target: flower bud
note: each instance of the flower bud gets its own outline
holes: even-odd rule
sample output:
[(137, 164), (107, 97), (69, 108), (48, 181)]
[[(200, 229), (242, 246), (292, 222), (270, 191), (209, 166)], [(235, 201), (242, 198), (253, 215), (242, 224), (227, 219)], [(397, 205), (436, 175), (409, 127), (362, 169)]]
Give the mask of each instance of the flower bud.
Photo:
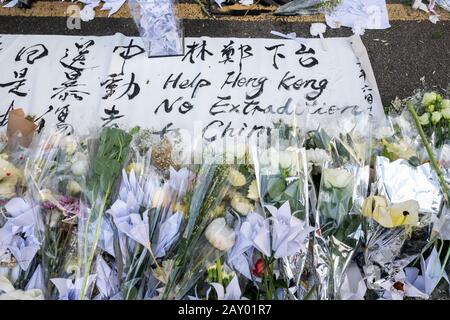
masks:
[(81, 193), (82, 189), (81, 187), (76, 181), (72, 180), (70, 181), (69, 181), (66, 188), (67, 188), (67, 191), (70, 196), (76, 196)]
[[(433, 105), (433, 109), (434, 111), (434, 105), (437, 100), (439, 95), (435, 92), (428, 92), (424, 94), (422, 101), (422, 105), (425, 107), (432, 105)], [(431, 112), (433, 112), (432, 111), (428, 111)]]
[(442, 99), (441, 106), (441, 110), (450, 109), (450, 99), (444, 99), (443, 101)]
[(426, 112), (427, 113), (422, 114), (419, 118), (419, 123), (423, 126), (425, 126), (429, 124), (430, 122), (430, 114)]
[(433, 125), (436, 125), (442, 118), (442, 114), (440, 112), (436, 111), (432, 113), (431, 117), (431, 121)]
[(441, 111), (441, 113), (444, 119), (450, 121), (450, 107), (446, 108)]

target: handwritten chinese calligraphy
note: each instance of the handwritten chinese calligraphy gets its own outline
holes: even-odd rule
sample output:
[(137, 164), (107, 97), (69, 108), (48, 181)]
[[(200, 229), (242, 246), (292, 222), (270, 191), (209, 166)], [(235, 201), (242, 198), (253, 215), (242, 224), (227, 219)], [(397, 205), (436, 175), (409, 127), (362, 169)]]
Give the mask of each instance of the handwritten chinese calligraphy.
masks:
[(5, 125), (8, 112), (17, 105), (27, 109), (40, 124), (40, 129), (51, 126), (69, 131), (84, 131), (93, 125), (130, 127), (136, 125), (152, 128), (154, 134), (165, 135), (180, 129), (192, 130), (209, 142), (228, 137), (245, 137), (256, 134), (279, 119), (291, 121), (292, 117), (308, 115), (312, 125), (327, 125), (331, 120), (366, 110), (380, 117), (383, 113), (376, 86), (368, 82), (363, 69), (354, 53), (349, 39), (333, 39), (333, 53), (323, 51), (319, 39), (303, 39), (299, 41), (282, 39), (208, 38), (187, 38), (184, 56), (148, 58), (140, 38), (128, 37), (121, 35), (102, 37), (39, 36), (39, 42), (32, 36), (23, 36), (18, 41), (15, 36), (0, 35), (0, 58), (6, 68), (0, 75), (0, 125)]

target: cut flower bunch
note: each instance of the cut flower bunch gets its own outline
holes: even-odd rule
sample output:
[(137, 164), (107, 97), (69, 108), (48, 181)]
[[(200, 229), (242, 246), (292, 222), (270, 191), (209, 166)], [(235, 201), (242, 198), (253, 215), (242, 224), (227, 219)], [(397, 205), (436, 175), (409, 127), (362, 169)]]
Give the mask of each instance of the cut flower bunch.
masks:
[(277, 146), (267, 144), (267, 136), (217, 152), (207, 152), (202, 163), (193, 165), (182, 156), (185, 147), (172, 136), (154, 134), (151, 129), (106, 127), (81, 135), (49, 130), (34, 135), (27, 144), (10, 134), (2, 137), (0, 159), (0, 299), (69, 300), (151, 300), (157, 299), (224, 300), (305, 300), (438, 299), (449, 296), (450, 222), (449, 190), (450, 176), (450, 100), (438, 92), (419, 92), (412, 97), (395, 103), (384, 124), (372, 126), (372, 121), (366, 113), (349, 116), (337, 127), (323, 127), (308, 131), (301, 119), (272, 123), (281, 141)]

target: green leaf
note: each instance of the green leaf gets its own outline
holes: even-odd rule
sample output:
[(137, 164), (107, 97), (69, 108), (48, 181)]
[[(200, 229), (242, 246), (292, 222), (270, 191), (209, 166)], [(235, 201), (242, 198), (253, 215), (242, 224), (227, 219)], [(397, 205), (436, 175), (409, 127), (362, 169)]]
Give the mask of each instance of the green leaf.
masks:
[(286, 185), (285, 186), (285, 181), (284, 179), (274, 178), (276, 179), (271, 179), (269, 180), (268, 191), (270, 198), (274, 199), (278, 197), (285, 189)]

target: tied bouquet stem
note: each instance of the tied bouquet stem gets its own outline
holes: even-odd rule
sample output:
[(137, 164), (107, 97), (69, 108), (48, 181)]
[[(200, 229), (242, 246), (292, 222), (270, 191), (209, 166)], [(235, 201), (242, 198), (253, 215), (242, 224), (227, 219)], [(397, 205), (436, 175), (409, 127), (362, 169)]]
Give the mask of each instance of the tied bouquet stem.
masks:
[(110, 204), (111, 193), (113, 192), (113, 188), (120, 174), (122, 166), (128, 154), (129, 144), (131, 143), (133, 131), (129, 133), (116, 128), (104, 128), (100, 135), (99, 144), (93, 164), (92, 174), (88, 182), (88, 191), (86, 195), (87, 201), (91, 208), (85, 209), (87, 216), (80, 220), (80, 230), (83, 230), (81, 242), (81, 250), (82, 282), (81, 286), (80, 299), (86, 299), (88, 288), (88, 280), (95, 255), (100, 235), (103, 215), (106, 209)]
[(437, 176), (447, 203), (449, 203), (450, 199), (450, 188), (445, 179), (442, 171), (438, 163), (434, 154), (431, 146), (426, 136), (422, 126), (418, 115), (416, 112), (412, 103), (408, 102), (406, 105), (408, 110), (413, 118), (417, 128), (423, 144), (430, 159), (431, 164)]

